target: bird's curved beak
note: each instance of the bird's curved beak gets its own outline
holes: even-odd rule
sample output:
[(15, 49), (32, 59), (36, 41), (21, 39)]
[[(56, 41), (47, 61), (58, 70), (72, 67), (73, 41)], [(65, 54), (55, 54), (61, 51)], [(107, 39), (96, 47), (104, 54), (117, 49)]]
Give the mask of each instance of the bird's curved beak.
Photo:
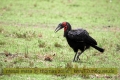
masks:
[(55, 30), (55, 32), (56, 32), (63, 28), (63, 26), (61, 24), (61, 22)]

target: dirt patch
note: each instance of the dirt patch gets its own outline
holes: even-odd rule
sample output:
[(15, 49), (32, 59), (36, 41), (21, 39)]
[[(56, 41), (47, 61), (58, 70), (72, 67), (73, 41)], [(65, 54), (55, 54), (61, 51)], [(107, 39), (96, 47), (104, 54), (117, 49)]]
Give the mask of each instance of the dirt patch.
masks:
[(104, 27), (104, 29), (103, 27), (104, 31), (108, 31), (115, 32), (120, 32), (120, 27)]
[(52, 27), (52, 28), (57, 26), (54, 26), (57, 24), (50, 24), (44, 23), (46, 24), (40, 23), (32, 24), (28, 23), (24, 23), (23, 25), (23, 23), (11, 22), (1, 22), (0, 20), (0, 25), (10, 26), (23, 27), (33, 27), (37, 28), (41, 27), (45, 28)]

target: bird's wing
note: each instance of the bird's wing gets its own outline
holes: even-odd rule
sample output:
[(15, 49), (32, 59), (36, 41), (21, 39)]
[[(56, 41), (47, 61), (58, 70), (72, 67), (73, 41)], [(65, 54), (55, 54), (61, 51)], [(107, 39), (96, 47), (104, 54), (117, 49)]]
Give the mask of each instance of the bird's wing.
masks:
[(86, 30), (82, 29), (78, 29), (76, 30), (72, 30), (68, 32), (68, 37), (73, 40), (79, 42), (84, 42), (92, 44), (97, 45), (97, 42), (90, 36), (89, 35), (89, 34)]

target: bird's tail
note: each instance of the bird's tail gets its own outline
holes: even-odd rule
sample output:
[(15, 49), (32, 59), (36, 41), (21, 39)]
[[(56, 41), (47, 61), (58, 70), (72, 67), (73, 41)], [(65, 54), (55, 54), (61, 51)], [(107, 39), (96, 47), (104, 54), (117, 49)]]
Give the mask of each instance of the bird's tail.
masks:
[(92, 44), (91, 45), (91, 46), (101, 52), (104, 52), (104, 49)]

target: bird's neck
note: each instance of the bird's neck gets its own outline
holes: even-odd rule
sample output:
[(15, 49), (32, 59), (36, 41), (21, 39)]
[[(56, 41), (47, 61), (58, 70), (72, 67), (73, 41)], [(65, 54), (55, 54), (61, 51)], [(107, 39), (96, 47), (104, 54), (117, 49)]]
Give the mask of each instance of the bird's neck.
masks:
[(68, 23), (66, 27), (66, 29), (64, 29), (64, 37), (66, 37), (69, 31), (72, 30), (71, 25)]
[(68, 31), (64, 31), (64, 37), (67, 37)]

